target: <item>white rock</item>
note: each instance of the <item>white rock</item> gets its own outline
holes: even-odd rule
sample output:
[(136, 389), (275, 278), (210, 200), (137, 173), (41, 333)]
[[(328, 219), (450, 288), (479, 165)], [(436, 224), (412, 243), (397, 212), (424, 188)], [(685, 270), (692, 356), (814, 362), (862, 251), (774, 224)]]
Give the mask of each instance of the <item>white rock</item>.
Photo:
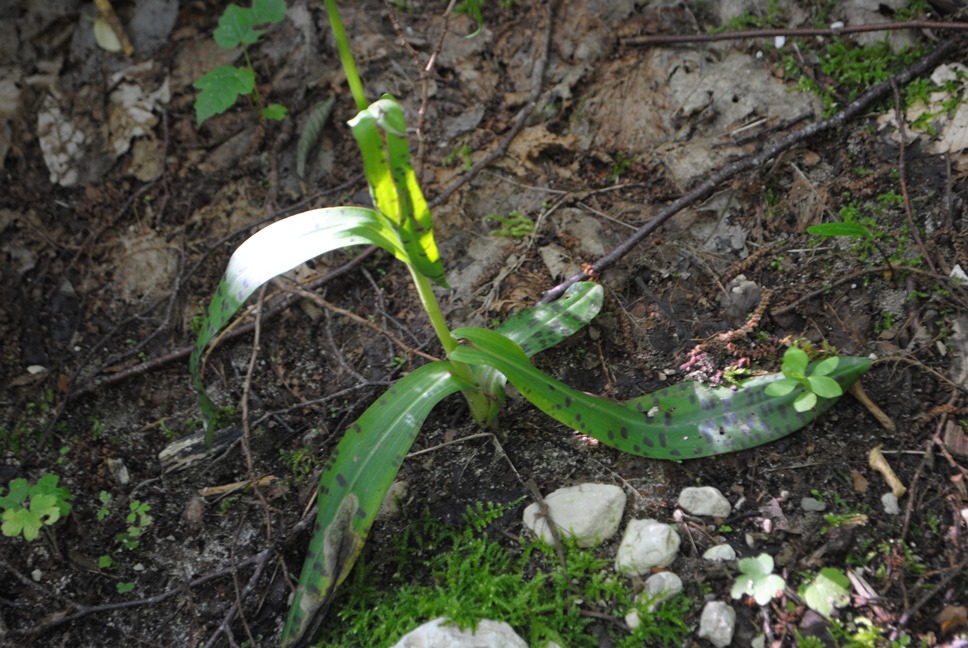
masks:
[[(626, 495), (620, 487), (607, 484), (587, 483), (580, 485), (558, 489), (544, 498), (551, 516), (561, 533), (574, 537), (579, 547), (593, 547), (612, 537), (617, 531), (620, 524), (626, 502)], [(524, 524), (549, 545), (553, 540), (546, 517), (542, 516), (540, 506), (535, 502), (526, 508), (523, 515)]]
[(728, 517), (732, 509), (728, 501), (718, 489), (709, 486), (705, 487), (687, 487), (680, 493), (678, 504), (682, 509), (696, 516), (706, 516), (723, 518)]
[(624, 619), (626, 623), (631, 630), (638, 628), (641, 623), (640, 617), (637, 609), (633, 609), (625, 614)]
[(821, 512), (826, 510), (826, 504), (817, 500), (817, 499), (810, 497), (803, 497), (801, 500), (801, 508), (807, 512)]
[(480, 620), (476, 631), (462, 630), (455, 625), (443, 625), (449, 621), (441, 617), (420, 626), (403, 636), (392, 648), (528, 648), (527, 643), (517, 635), (507, 623), (488, 620)]
[(708, 549), (703, 555), (703, 559), (712, 562), (726, 562), (736, 560), (736, 554), (734, 549), (728, 544), (719, 544)]
[(665, 571), (663, 572), (658, 572), (649, 577), (645, 582), (643, 591), (636, 598), (637, 601), (642, 600), (650, 600), (648, 609), (653, 610), (664, 601), (683, 591), (683, 584), (681, 579), (676, 573)]
[(887, 492), (882, 495), (881, 500), (884, 511), (889, 515), (900, 515), (900, 509), (898, 499), (893, 493)]
[(680, 544), (680, 539), (676, 531), (669, 526), (652, 519), (630, 520), (616, 555), (615, 568), (619, 573), (629, 576), (643, 574), (655, 566), (665, 567), (672, 563), (677, 555)]
[(730, 644), (734, 634), (736, 614), (733, 608), (724, 602), (720, 601), (710, 601), (704, 607), (701, 616), (698, 636), (707, 640), (718, 648), (724, 648)]

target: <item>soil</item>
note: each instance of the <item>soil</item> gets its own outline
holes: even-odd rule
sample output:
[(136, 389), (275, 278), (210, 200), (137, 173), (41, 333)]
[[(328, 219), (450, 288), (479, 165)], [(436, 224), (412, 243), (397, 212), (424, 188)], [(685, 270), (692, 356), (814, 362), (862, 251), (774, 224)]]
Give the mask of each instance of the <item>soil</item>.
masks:
[[(250, 311), (208, 358), (205, 380), (216, 403), (236, 407), (230, 436), (247, 416), (247, 443), (167, 472), (158, 456), (171, 442), (199, 431), (199, 411), (186, 366), (195, 320), (213, 293), (232, 250), (262, 224), (312, 207), (367, 203), (366, 185), (347, 121), (355, 115), (323, 9), (298, 1), (250, 53), (263, 96), (289, 108), (284, 123), (261, 121), (245, 102), (197, 127), (192, 81), (213, 66), (242, 59), (213, 45), (220, 10), (201, 2), (117, 2), (114, 7), (134, 42), (132, 57), (97, 48), (91, 27), (95, 6), (62, 0), (2, 9), (0, 138), (5, 154), (0, 190), (1, 484), (53, 472), (74, 496), (72, 513), (32, 542), (6, 536), (0, 544), (0, 639), (8, 645), (153, 646), (276, 644), (306, 548), (319, 467), (342, 433), (391, 381), (426, 361), (411, 350), (442, 354), (401, 265), (381, 253), (333, 252), (288, 275), (402, 340), (408, 348), (333, 311), (293, 297), (283, 282), (269, 284), (254, 346)], [(530, 498), (525, 479), (544, 492), (587, 481), (621, 484), (631, 496), (627, 516), (672, 520), (677, 495), (686, 485), (714, 485), (735, 504), (735, 517), (717, 522), (679, 518), (688, 549), (676, 565), (699, 614), (703, 592), (728, 600), (731, 576), (704, 573), (699, 554), (720, 536), (745, 555), (771, 552), (785, 573), (860, 567), (849, 612), (929, 646), (964, 639), (968, 582), (966, 446), (962, 428), (968, 293), (947, 277), (964, 257), (966, 179), (959, 148), (940, 155), (927, 137), (908, 134), (902, 158), (889, 97), (843, 127), (808, 139), (679, 213), (599, 277), (608, 294), (602, 316), (573, 339), (535, 358), (539, 367), (583, 390), (620, 400), (687, 378), (709, 378), (738, 363), (775, 371), (786, 340), (798, 339), (877, 359), (862, 386), (897, 428), (888, 432), (862, 403), (848, 395), (813, 426), (756, 450), (678, 464), (624, 455), (555, 424), (512, 395), (496, 436), (507, 458), (479, 433), (456, 396), (435, 410), (412, 450), (432, 450), (403, 462), (401, 511), (378, 520), (365, 551), (371, 565), (387, 554), (397, 532), (423, 510), (455, 523), (469, 503)], [(612, 250), (665, 206), (730, 161), (751, 153), (821, 113), (820, 101), (784, 80), (784, 51), (750, 40), (650, 48), (621, 41), (643, 33), (701, 33), (747, 10), (701, 3), (571, 2), (550, 14), (544, 2), (487, 6), (480, 34), (467, 16), (442, 17), (442, 4), (415, 0), (395, 6), (364, 0), (342, 11), (370, 97), (392, 92), (407, 109), (424, 190), (432, 200), (438, 241), (453, 290), (440, 293), (452, 325), (487, 324), (538, 301), (544, 292)], [(785, 646), (810, 615), (803, 606), (777, 607), (767, 623), (741, 608), (735, 645), (745, 645), (764, 625)], [(837, 220), (852, 206), (868, 217), (875, 243), (809, 236), (808, 225)], [(300, 177), (296, 173), (299, 134), (315, 105), (336, 96), (333, 112)], [(879, 446), (906, 489), (897, 514), (886, 513), (881, 498), (891, 489), (867, 458)], [(494, 235), (494, 219), (516, 211), (535, 222), (534, 233), (517, 240)], [(137, 504), (149, 504), (151, 520), (130, 550), (117, 540)], [(787, 26), (812, 25), (812, 9), (783, 2)], [(829, 86), (812, 53), (801, 52), (802, 72)], [(481, 169), (467, 170), (513, 134), (506, 151)], [(497, 529), (516, 536), (524, 501)], [(544, 76), (535, 82), (546, 30), (552, 30)], [(833, 527), (823, 514), (858, 514), (851, 523)], [(825, 513), (803, 510), (803, 497), (823, 498)], [(534, 92), (537, 100), (520, 132), (513, 127)], [(905, 37), (930, 49), (931, 34), (910, 30)], [(258, 492), (236, 486), (252, 476), (265, 477)], [(420, 72), (442, 43), (426, 83)]]

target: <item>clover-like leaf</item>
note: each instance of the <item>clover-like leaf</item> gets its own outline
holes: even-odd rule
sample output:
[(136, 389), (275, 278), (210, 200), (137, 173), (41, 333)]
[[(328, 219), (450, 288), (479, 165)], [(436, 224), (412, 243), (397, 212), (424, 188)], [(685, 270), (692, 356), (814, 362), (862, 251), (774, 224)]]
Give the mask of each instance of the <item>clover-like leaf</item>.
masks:
[(29, 541), (36, 539), (39, 533), (42, 523), (38, 515), (26, 508), (12, 508), (4, 511), (2, 516), (3, 522), (1, 529), (4, 536), (15, 537), (22, 533), (25, 539)]
[(254, 24), (275, 23), (282, 21), (285, 17), (286, 5), (284, 0), (253, 0), (252, 12)]
[(828, 617), (833, 613), (834, 609), (847, 605), (850, 600), (849, 589), (849, 579), (840, 569), (828, 567), (822, 569), (815, 579), (806, 587), (803, 593), (803, 598), (809, 607), (823, 616)]
[(745, 594), (751, 595), (760, 606), (765, 605), (784, 589), (786, 584), (782, 577), (773, 573), (774, 563), (772, 556), (768, 554), (762, 554), (754, 558), (745, 558), (740, 560), (738, 564), (740, 572), (731, 590), (731, 597), (738, 600)]
[(0, 498), (0, 508), (9, 509), (16, 507), (26, 500), (29, 495), (29, 489), (27, 479), (19, 478), (11, 481), (8, 486), (9, 490), (8, 493)]

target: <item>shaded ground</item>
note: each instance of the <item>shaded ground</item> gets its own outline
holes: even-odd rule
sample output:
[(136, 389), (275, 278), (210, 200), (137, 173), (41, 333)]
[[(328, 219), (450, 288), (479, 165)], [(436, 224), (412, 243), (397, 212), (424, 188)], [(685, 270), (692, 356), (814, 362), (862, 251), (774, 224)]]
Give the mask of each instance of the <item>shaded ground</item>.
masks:
[[(97, 49), (89, 25), (94, 8), (66, 0), (3, 14), (10, 67), (3, 70), (7, 148), (0, 188), (2, 420), (0, 483), (54, 472), (75, 496), (71, 515), (32, 543), (5, 537), (1, 547), (0, 636), (12, 646), (33, 640), (71, 645), (197, 645), (215, 639), (224, 618), (238, 642), (245, 634), (232, 607), (259, 564), (241, 609), (256, 640), (273, 645), (309, 538), (305, 525), (292, 532), (311, 502), (318, 466), (344, 430), (387, 382), (424, 361), (376, 332), (303, 300), (263, 318), (248, 403), (252, 471), (267, 478), (261, 493), (199, 491), (246, 480), (250, 470), (237, 444), (224, 456), (165, 473), (157, 454), (174, 440), (199, 429), (184, 353), (193, 341), (192, 324), (213, 290), (230, 253), (259, 224), (305, 208), (365, 201), (365, 185), (346, 121), (353, 116), (324, 14), (299, 2), (252, 55), (265, 94), (290, 108), (285, 124), (261, 123), (242, 105), (196, 129), (191, 82), (223, 57), (209, 40), (219, 15), (201, 3), (119, 4), (122, 22), (133, 24), (134, 60)], [(550, 423), (513, 398), (498, 437), (516, 471), (546, 492), (581, 481), (621, 483), (631, 497), (630, 516), (669, 519), (679, 490), (695, 483), (715, 486), (740, 505), (724, 537), (744, 554), (768, 551), (790, 572), (860, 565), (876, 599), (857, 593), (850, 612), (931, 645), (965, 629), (956, 607), (967, 599), (965, 457), (961, 429), (966, 293), (946, 279), (954, 265), (968, 266), (963, 239), (965, 182), (957, 150), (946, 158), (928, 151), (928, 139), (909, 140), (903, 173), (923, 250), (910, 230), (902, 196), (898, 145), (877, 122), (889, 103), (843, 129), (807, 142), (678, 216), (604, 275), (606, 310), (588, 331), (536, 360), (543, 369), (589, 392), (620, 398), (641, 395), (698, 370), (709, 376), (744, 359), (773, 370), (788, 336), (880, 358), (863, 382), (868, 393), (898, 426), (888, 433), (851, 397), (801, 433), (753, 451), (677, 465), (621, 455)], [(815, 119), (821, 102), (782, 83), (783, 54), (748, 42), (651, 49), (622, 45), (618, 39), (643, 33), (696, 33), (725, 19), (675, 2), (658, 7), (587, 0), (559, 10), (552, 24), (543, 5), (490, 10), (476, 39), (466, 17), (452, 19), (429, 85), (420, 152), (427, 196), (437, 196), (500, 143), (533, 91), (543, 32), (552, 25), (552, 44), (537, 104), (506, 152), (435, 207), (438, 241), (455, 290), (443, 296), (453, 324), (487, 323), (539, 299), (542, 292), (615, 247), (666, 204), (733, 157), (752, 152), (800, 118)], [(423, 508), (452, 521), (473, 501), (511, 502), (529, 493), (486, 438), (434, 450), (404, 463), (403, 515), (379, 521), (367, 550), (371, 563), (387, 552), (386, 542)], [(440, 354), (399, 265), (373, 254), (316, 287), (327, 300), (362, 315), (413, 348)], [(343, 10), (371, 97), (392, 91), (416, 117), (422, 79), (381, 4), (369, 1)], [(222, 344), (208, 361), (206, 380), (219, 404), (239, 404), (253, 347), (248, 333)], [(425, 61), (445, 25), (436, 5), (416, 1), (394, 16), (417, 57)], [(313, 106), (335, 93), (335, 111), (302, 180), (295, 175), (296, 137)], [(433, 415), (414, 451), (476, 433), (458, 400), (449, 400)], [(876, 241), (819, 240), (804, 233), (809, 224), (845, 218), (845, 207), (866, 218)], [(880, 497), (889, 489), (866, 461), (878, 444), (908, 489), (897, 515), (885, 514)], [(727, 597), (731, 578), (704, 574), (696, 553), (679, 559), (687, 594)], [(132, 503), (149, 504), (151, 520), (131, 550), (118, 541)], [(508, 218), (517, 212), (535, 223), (534, 233), (517, 240), (494, 236), (492, 214)], [(138, 123), (118, 118), (113, 92), (130, 86), (151, 116)], [(299, 268), (292, 278), (308, 283), (353, 260), (341, 252)], [(841, 527), (799, 507), (802, 496), (822, 496), (830, 513), (863, 515)], [(717, 534), (688, 519), (681, 523), (701, 553)], [(803, 607), (771, 617), (778, 638), (803, 620)], [(736, 645), (744, 644), (763, 623), (743, 608)], [(41, 147), (52, 131), (37, 116), (54, 115), (62, 154)], [(784, 25), (811, 24), (810, 10), (789, 6)], [(801, 72), (830, 84), (807, 50)], [(289, 297), (281, 283), (266, 290), (266, 305)], [(510, 534), (522, 533), (517, 513), (501, 523)], [(267, 546), (279, 559), (257, 562)]]

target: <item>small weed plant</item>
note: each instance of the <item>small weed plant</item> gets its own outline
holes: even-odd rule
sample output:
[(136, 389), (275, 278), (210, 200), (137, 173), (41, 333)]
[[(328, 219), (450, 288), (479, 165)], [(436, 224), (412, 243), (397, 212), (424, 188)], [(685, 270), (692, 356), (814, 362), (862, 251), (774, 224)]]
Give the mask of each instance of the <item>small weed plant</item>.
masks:
[[(712, 387), (688, 381), (623, 403), (593, 396), (564, 384), (533, 365), (530, 357), (572, 336), (596, 316), (603, 302), (603, 287), (587, 281), (574, 285), (556, 302), (527, 309), (490, 330), (481, 328), (449, 329), (433, 288), (447, 288), (429, 209), (410, 161), (403, 107), (389, 95), (371, 103), (366, 98), (334, 0), (325, 1), (350, 90), (360, 112), (348, 123), (359, 146), (374, 208), (347, 206), (316, 209), (285, 218), (254, 234), (236, 250), (209, 306), (189, 362), (210, 444), (213, 437), (212, 421), (218, 410), (205, 391), (201, 376), (203, 351), (260, 285), (302, 263), (330, 250), (367, 244), (381, 248), (405, 265), (446, 358), (425, 364), (405, 375), (350, 425), (321, 471), (317, 521), (281, 642), (290, 647), (313, 634), (339, 585), (346, 579), (362, 549), (379, 507), (425, 419), (441, 400), (460, 391), (478, 425), (493, 427), (504, 402), (506, 382), (512, 383), (524, 399), (564, 425), (622, 451), (640, 456), (676, 461), (743, 450), (780, 438), (806, 425), (835, 403), (831, 382), (847, 388), (871, 366), (867, 358), (832, 357), (821, 364), (788, 364), (787, 373), (756, 376), (735, 386)], [(784, 395), (766, 392), (768, 385), (788, 379)]]
[(684, 620), (690, 602), (681, 594), (650, 611), (646, 601), (636, 601), (631, 585), (612, 571), (611, 562), (597, 557), (591, 550), (582, 550), (571, 544), (566, 546), (564, 567), (552, 547), (533, 539), (518, 547), (506, 548), (488, 537), (488, 526), (511, 507), (479, 504), (467, 509), (460, 529), (448, 526), (425, 514), (400, 537), (395, 553), (395, 567), (385, 571), (393, 573), (391, 587), (377, 587), (368, 565), (356, 570), (339, 602), (337, 618), (326, 624), (317, 646), (332, 647), (355, 645), (390, 646), (416, 625), (436, 617), (446, 617), (459, 627), (470, 628), (484, 618), (507, 622), (530, 646), (557, 645), (590, 648), (599, 645), (599, 638), (592, 630), (595, 618), (583, 612), (591, 610), (599, 614), (620, 617), (635, 608), (642, 622), (633, 630), (620, 629), (619, 624), (606, 624), (611, 645), (621, 648), (680, 645), (690, 631)]
[(36, 540), (42, 528), (52, 525), (70, 513), (72, 507), (70, 502), (74, 497), (67, 488), (58, 486), (59, 476), (51, 474), (45, 474), (32, 484), (22, 478), (15, 479), (10, 482), (6, 494), (0, 496), (0, 509), (2, 509), (2, 532), (4, 536), (11, 537), (21, 536), (28, 541)]
[(269, 119), (279, 121), (286, 117), (286, 107), (276, 103), (265, 105), (256, 83), (255, 73), (249, 54), (248, 47), (257, 43), (264, 32), (257, 26), (281, 22), (285, 18), (286, 6), (284, 0), (253, 0), (252, 8), (245, 8), (231, 3), (223, 12), (213, 36), (218, 46), (227, 49), (242, 48), (246, 66), (240, 67), (223, 65), (211, 70), (196, 81), (193, 86), (200, 91), (195, 102), (196, 121), (199, 126), (213, 116), (223, 113), (234, 105), (240, 96), (250, 97), (259, 114)]

